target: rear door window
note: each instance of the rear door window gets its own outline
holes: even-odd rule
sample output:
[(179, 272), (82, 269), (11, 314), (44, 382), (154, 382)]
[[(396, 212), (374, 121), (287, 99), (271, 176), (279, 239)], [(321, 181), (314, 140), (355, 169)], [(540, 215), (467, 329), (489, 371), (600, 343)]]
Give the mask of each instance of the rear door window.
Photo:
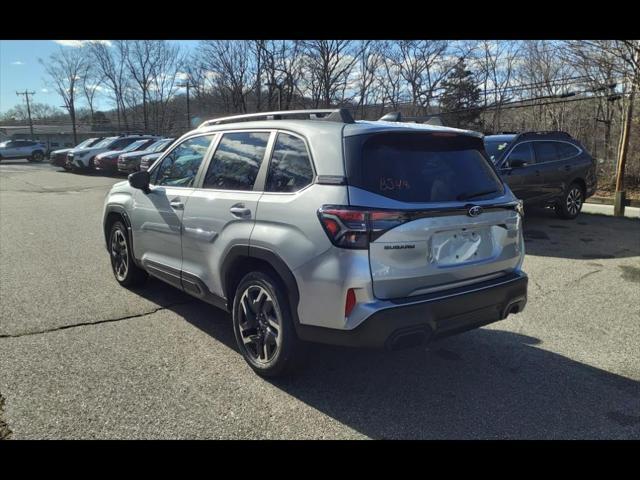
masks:
[(564, 142), (556, 142), (556, 147), (558, 154), (558, 159), (561, 160), (568, 159), (577, 156), (580, 152), (578, 148), (571, 144)]
[(234, 133), (225, 133), (219, 143), (209, 165), (202, 188), (247, 191), (252, 190), (265, 154), (268, 141), (271, 134), (267, 132), (236, 132)]
[(295, 136), (284, 133), (279, 133), (274, 147), (273, 152), (269, 166), (265, 191), (272, 192), (295, 192), (310, 184), (313, 179), (313, 172), (306, 146), (304, 140)]
[(460, 201), (464, 200), (493, 198), (503, 194), (504, 190), (500, 180), (483, 153), (484, 147), (481, 140), (469, 136), (446, 134), (386, 133), (371, 136), (362, 146), (361, 175), (360, 187), (372, 192), (398, 201), (414, 203)]
[(517, 145), (509, 154), (507, 158), (506, 163), (508, 164), (514, 161), (523, 162), (523, 164), (531, 165), (535, 163), (535, 159), (532, 151), (531, 142), (525, 142)]
[(534, 144), (534, 148), (536, 159), (536, 163), (542, 163), (554, 161), (558, 160), (560, 158), (557, 151), (556, 146), (559, 142), (535, 141)]

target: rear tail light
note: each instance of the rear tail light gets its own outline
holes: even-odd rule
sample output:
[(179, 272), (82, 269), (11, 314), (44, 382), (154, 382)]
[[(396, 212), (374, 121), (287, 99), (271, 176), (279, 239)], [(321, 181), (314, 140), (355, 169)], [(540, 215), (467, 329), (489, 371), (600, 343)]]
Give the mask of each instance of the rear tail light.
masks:
[(372, 210), (341, 206), (323, 206), (318, 212), (319, 219), (328, 237), (335, 246), (352, 249), (367, 249), (370, 242), (375, 240), (387, 231), (412, 219), (408, 212), (380, 210)]

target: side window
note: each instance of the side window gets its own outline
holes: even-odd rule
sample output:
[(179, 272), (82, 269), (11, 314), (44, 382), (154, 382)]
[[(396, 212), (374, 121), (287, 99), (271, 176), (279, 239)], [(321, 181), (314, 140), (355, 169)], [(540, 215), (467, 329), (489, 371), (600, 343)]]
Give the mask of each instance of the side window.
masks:
[(571, 158), (577, 156), (580, 152), (578, 148), (571, 144), (564, 142), (557, 142), (556, 146), (558, 154), (558, 160), (562, 160)]
[(542, 141), (534, 142), (534, 147), (536, 159), (536, 163), (543, 163), (558, 160), (559, 158), (558, 153), (556, 149), (556, 145), (558, 145), (558, 142)]
[(313, 172), (305, 143), (302, 139), (285, 133), (279, 133), (274, 148), (268, 172), (265, 191), (272, 192), (294, 192), (299, 190), (311, 183), (313, 179)]
[(119, 150), (124, 148), (130, 144), (136, 139), (132, 138), (124, 138), (116, 141), (111, 144), (108, 148), (110, 150)]
[(270, 134), (269, 132), (239, 132), (224, 134), (209, 165), (203, 184), (203, 188), (231, 190), (241, 190), (248, 191), (252, 190), (262, 161), (265, 153)]
[(198, 170), (215, 135), (206, 135), (191, 138), (184, 141), (175, 147), (169, 154), (165, 156), (162, 162), (155, 170), (152, 175), (151, 183), (160, 186), (167, 186), (190, 187), (192, 186)]
[(509, 154), (506, 161), (505, 165), (510, 163), (514, 161), (519, 161), (528, 164), (534, 164), (534, 159), (532, 153), (531, 146), (531, 142), (525, 142), (517, 145)]

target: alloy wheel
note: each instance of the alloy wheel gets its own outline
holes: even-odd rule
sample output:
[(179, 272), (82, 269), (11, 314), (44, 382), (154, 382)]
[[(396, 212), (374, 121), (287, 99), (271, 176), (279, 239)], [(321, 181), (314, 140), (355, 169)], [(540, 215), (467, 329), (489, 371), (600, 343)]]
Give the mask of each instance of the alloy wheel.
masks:
[(567, 210), (573, 217), (578, 214), (581, 208), (582, 202), (582, 191), (577, 187), (573, 187), (569, 192), (567, 196), (566, 202)]
[(124, 281), (128, 273), (129, 263), (128, 251), (125, 237), (123, 231), (118, 228), (113, 231), (111, 242), (111, 252), (113, 269), (117, 279), (122, 282)]
[(244, 349), (251, 359), (257, 363), (264, 364), (270, 362), (277, 354), (281, 346), (281, 319), (271, 296), (263, 287), (255, 285), (247, 287), (242, 294), (239, 304), (240, 308), (238, 313), (239, 317), (238, 326)]

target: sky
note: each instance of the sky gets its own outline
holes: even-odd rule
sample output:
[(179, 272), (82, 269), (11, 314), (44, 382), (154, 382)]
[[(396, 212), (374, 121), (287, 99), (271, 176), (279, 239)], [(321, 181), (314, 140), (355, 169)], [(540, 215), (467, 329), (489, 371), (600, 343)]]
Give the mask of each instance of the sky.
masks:
[[(31, 101), (37, 103), (45, 103), (55, 107), (61, 107), (63, 104), (62, 100), (47, 80), (44, 68), (39, 62), (39, 58), (45, 60), (59, 48), (76, 48), (81, 41), (75, 40), (0, 40), (0, 113), (4, 113), (16, 105), (25, 102), (24, 96), (17, 96), (15, 92), (27, 90), (36, 92)], [(107, 98), (98, 98), (97, 109), (108, 109), (112, 108)], [(188, 49), (195, 47), (197, 41), (178, 41)]]

